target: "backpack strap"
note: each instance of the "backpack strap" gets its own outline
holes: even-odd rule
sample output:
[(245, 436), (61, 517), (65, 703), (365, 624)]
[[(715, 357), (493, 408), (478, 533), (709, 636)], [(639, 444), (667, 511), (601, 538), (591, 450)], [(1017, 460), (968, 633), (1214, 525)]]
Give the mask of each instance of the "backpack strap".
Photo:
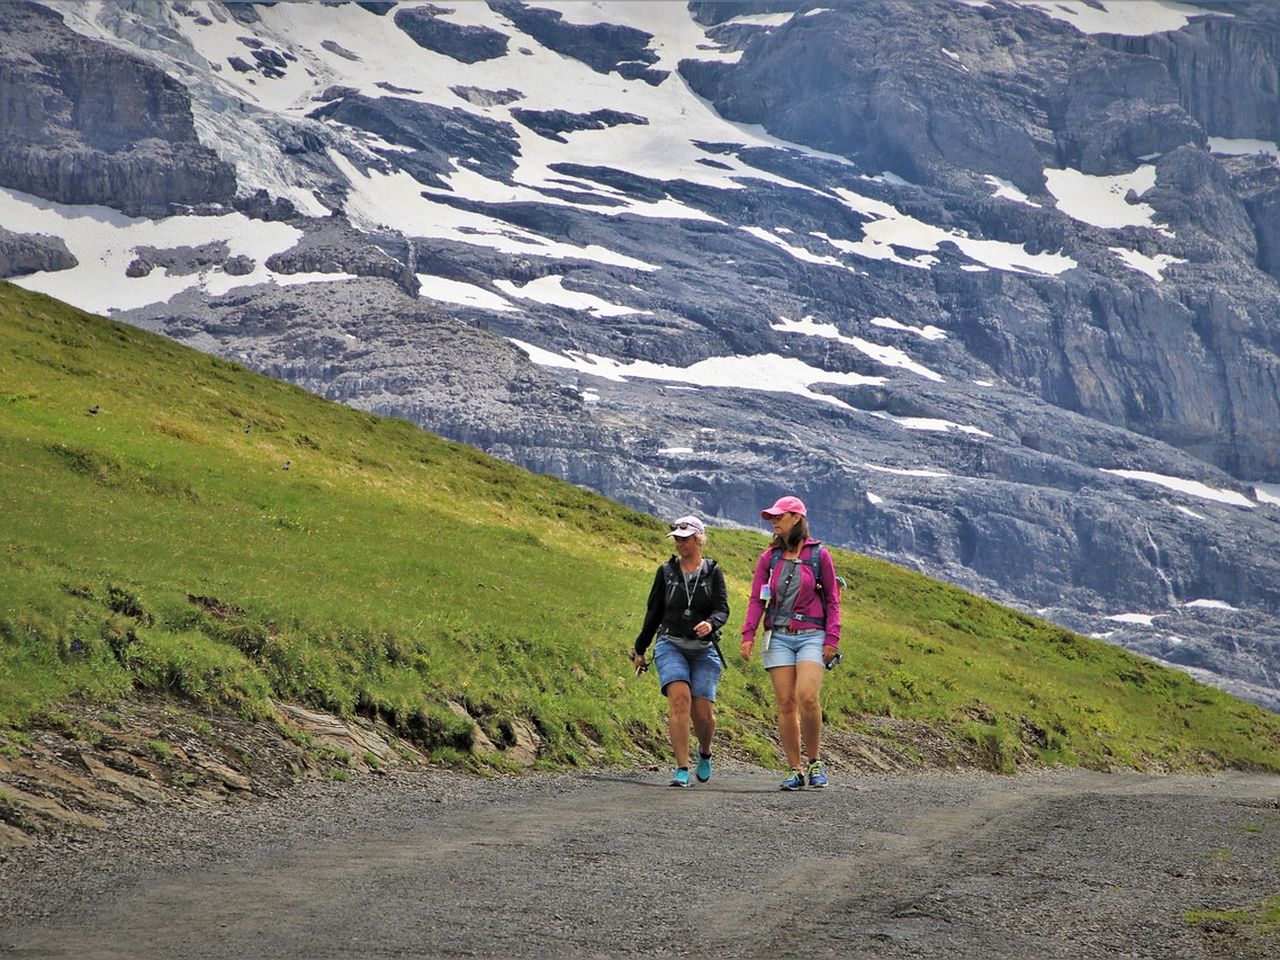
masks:
[(809, 554), (806, 561), (811, 567), (815, 583), (815, 589), (820, 593), (824, 590), (821, 577), (821, 542), (818, 541), (809, 546)]
[[(685, 579), (678, 558), (674, 556), (663, 564), (664, 579), (669, 601), (676, 588), (681, 586)], [(704, 580), (710, 577), (717, 565), (715, 559), (704, 557), (702, 561), (703, 567), (701, 576)]]
[[(807, 556), (803, 558), (804, 562), (811, 567), (814, 577), (816, 587), (820, 592), (823, 588), (820, 571), (821, 565), (821, 541), (816, 541), (808, 546), (809, 552)], [(773, 573), (782, 557), (782, 550), (778, 547), (773, 547), (767, 582), (772, 582)]]
[(662, 567), (664, 578), (665, 588), (667, 592), (667, 600), (669, 601), (674, 590), (679, 583), (679, 574), (677, 571), (678, 564), (674, 556), (664, 563)]

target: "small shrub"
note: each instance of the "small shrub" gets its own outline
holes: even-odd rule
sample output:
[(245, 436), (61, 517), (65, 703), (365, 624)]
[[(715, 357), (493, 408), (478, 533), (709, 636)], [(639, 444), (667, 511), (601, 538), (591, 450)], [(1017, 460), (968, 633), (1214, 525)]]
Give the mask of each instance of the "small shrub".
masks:
[(153, 617), (144, 607), (138, 596), (124, 588), (109, 584), (107, 603), (108, 607), (114, 611), (128, 617), (136, 619), (146, 626), (152, 626), (154, 622)]

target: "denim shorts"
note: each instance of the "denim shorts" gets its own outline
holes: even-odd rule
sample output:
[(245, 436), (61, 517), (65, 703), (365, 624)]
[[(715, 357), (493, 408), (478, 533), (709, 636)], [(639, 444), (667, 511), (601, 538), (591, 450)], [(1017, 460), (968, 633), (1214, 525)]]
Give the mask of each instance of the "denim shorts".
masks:
[(669, 684), (676, 681), (683, 681), (689, 684), (692, 697), (715, 701), (718, 680), (723, 664), (714, 646), (709, 644), (703, 648), (695, 650), (684, 649), (663, 638), (658, 638), (654, 650), (654, 662), (657, 668), (662, 692), (665, 694)]
[(823, 646), (826, 634), (821, 628), (790, 633), (778, 629), (772, 633), (768, 648), (762, 655), (762, 661), (765, 668), (770, 669), (777, 667), (792, 666), (801, 661), (823, 664)]

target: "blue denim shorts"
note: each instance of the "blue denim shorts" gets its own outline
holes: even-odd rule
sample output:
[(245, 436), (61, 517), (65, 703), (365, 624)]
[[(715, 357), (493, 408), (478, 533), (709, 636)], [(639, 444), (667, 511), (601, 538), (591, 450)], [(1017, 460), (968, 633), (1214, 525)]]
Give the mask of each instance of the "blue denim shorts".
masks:
[(718, 680), (723, 664), (714, 646), (710, 645), (698, 650), (687, 650), (660, 637), (654, 647), (654, 662), (657, 668), (662, 692), (665, 694), (669, 684), (676, 681), (683, 681), (689, 684), (692, 697), (715, 701)]
[(790, 633), (776, 629), (772, 634), (768, 648), (762, 655), (762, 661), (765, 668), (770, 669), (777, 667), (792, 666), (801, 661), (823, 663), (822, 655), (825, 633), (821, 628)]

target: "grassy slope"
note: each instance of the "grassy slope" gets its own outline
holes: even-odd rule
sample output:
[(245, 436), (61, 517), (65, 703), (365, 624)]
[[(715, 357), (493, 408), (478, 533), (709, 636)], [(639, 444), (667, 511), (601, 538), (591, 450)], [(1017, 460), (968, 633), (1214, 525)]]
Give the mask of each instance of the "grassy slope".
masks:
[[(490, 735), (500, 739), (510, 718), (531, 717), (545, 736), (548, 763), (618, 760), (663, 745), (662, 703), (652, 674), (635, 681), (626, 660), (655, 566), (665, 555), (662, 524), (573, 486), (516, 468), (403, 423), (354, 411), (159, 338), (0, 283), (0, 730), (39, 722), (42, 714), (145, 686), (265, 715), (269, 695), (346, 713), (378, 711), (446, 759), (465, 750), (473, 728), (445, 707), (448, 698), (464, 702)], [(835, 728), (871, 728), (879, 715), (922, 721), (983, 752), (993, 766), (1008, 769), (1020, 755), (1086, 765), (1244, 765), (1280, 769), (1280, 718), (1129, 655), (883, 562), (838, 552), (838, 565), (851, 584), (844, 601), (846, 662), (828, 681), (823, 700)], [(722, 680), (721, 731), (743, 751), (770, 762), (768, 680), (760, 666), (732, 664)], [(734, 626), (740, 622), (752, 559), (765, 543), (762, 533), (715, 531), (708, 549), (728, 570)]]

